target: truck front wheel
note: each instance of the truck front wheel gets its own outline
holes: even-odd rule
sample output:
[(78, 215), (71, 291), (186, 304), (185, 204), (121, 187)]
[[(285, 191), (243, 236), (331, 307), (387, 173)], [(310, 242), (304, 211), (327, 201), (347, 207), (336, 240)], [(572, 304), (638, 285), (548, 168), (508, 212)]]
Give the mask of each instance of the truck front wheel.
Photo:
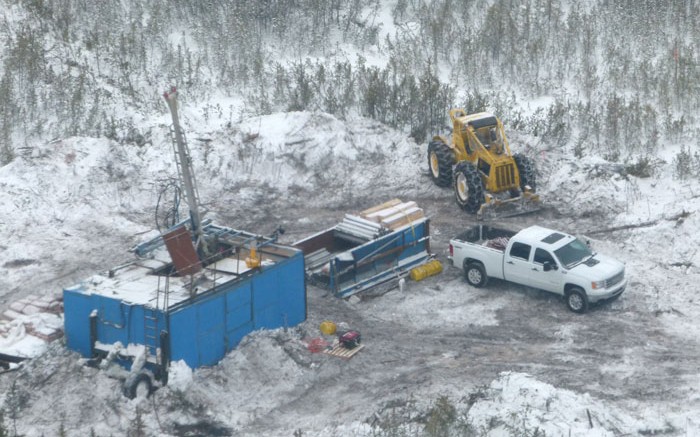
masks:
[(588, 308), (588, 300), (586, 295), (584, 291), (578, 287), (574, 287), (569, 290), (566, 295), (566, 302), (569, 309), (573, 312), (582, 314), (586, 312)]
[(482, 287), (486, 285), (488, 281), (488, 277), (482, 264), (478, 263), (469, 263), (465, 265), (464, 270), (465, 277), (468, 283), (473, 286), (478, 288)]

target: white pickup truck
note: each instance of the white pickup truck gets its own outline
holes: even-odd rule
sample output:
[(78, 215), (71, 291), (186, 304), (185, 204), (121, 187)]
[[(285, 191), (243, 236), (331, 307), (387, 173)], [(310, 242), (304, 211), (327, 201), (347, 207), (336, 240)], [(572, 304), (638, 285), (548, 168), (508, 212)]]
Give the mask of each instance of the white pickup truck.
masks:
[(450, 241), (450, 258), (455, 266), (463, 269), (467, 282), (476, 287), (486, 286), (489, 277), (497, 278), (563, 295), (570, 310), (579, 313), (586, 312), (589, 304), (618, 297), (624, 291), (627, 284), (624, 264), (610, 257), (594, 253), (587, 244), (568, 234), (538, 226), (532, 226), (516, 232), (484, 225), (476, 225)]

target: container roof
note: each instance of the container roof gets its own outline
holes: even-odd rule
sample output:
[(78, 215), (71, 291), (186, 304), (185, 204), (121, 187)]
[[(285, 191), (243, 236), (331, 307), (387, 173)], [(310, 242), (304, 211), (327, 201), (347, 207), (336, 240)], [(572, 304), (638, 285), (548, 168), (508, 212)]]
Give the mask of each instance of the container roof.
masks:
[[(236, 231), (228, 228), (209, 227), (216, 230), (219, 244), (229, 249), (222, 255), (218, 255), (200, 271), (194, 275), (178, 276), (174, 273), (173, 262), (165, 245), (156, 239), (142, 244), (139, 249), (134, 251), (138, 256), (131, 261), (116, 267), (104, 273), (97, 274), (72, 287), (66, 289), (86, 294), (97, 294), (130, 304), (163, 307), (164, 290), (168, 289), (168, 306), (171, 307), (196, 295), (200, 295), (222, 284), (249, 276), (251, 270), (245, 262), (250, 245), (249, 241), (258, 236), (240, 231)], [(272, 243), (271, 239), (267, 241), (266, 246), (257, 248), (257, 252), (262, 261), (262, 266), (272, 265), (279, 261), (290, 257), (299, 251), (293, 248)], [(247, 237), (236, 242), (233, 237)]]
[[(79, 290), (85, 294), (97, 294), (137, 305), (155, 306), (158, 292), (162, 293), (168, 288), (168, 303), (170, 307), (191, 297), (190, 290), (195, 290), (195, 294), (200, 294), (216, 286), (234, 280), (250, 270), (243, 259), (239, 260), (226, 258), (207, 266), (200, 272), (192, 276), (181, 277), (161, 275), (157, 274), (158, 270), (167, 268), (171, 263), (167, 250), (162, 248), (153, 252), (158, 257), (151, 259), (138, 259), (126, 266), (111, 273), (94, 275), (71, 289)], [(162, 306), (163, 293), (160, 297)], [(275, 263), (267, 260), (267, 264)], [(194, 283), (190, 282), (194, 277)]]

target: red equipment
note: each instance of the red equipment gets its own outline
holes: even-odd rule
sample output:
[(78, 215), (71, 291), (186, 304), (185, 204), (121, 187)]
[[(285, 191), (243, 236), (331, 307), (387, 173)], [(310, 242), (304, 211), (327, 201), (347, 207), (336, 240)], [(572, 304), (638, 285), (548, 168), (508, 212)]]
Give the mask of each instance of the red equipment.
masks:
[(348, 349), (352, 349), (356, 347), (360, 344), (361, 340), (361, 336), (359, 332), (355, 330), (350, 330), (345, 332), (338, 335), (338, 339), (340, 344), (344, 347)]

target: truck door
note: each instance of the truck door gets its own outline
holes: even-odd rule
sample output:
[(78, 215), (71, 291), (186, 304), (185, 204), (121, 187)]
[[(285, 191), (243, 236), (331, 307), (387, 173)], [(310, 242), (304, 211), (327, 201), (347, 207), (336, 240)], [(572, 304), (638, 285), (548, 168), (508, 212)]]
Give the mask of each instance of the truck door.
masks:
[[(550, 252), (541, 248), (536, 248), (534, 254), (530, 282), (533, 287), (560, 294), (563, 292), (562, 282), (562, 275), (561, 270)], [(544, 266), (547, 262), (551, 267), (550, 271), (545, 271)]]
[(514, 242), (508, 251), (504, 256), (504, 277), (506, 280), (521, 284), (529, 285), (530, 283), (531, 276), (533, 265), (529, 260), (530, 259), (531, 247), (530, 245), (518, 242)]

